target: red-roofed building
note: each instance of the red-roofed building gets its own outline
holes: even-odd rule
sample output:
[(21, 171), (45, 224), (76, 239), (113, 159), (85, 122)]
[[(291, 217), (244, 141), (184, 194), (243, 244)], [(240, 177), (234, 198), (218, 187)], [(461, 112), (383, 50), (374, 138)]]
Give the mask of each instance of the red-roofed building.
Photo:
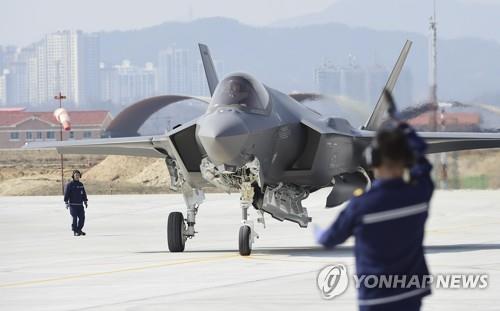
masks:
[[(57, 121), (52, 112), (31, 112), (20, 109), (5, 109), (0, 111), (0, 148), (18, 148), (23, 146), (26, 142), (39, 141), (55, 141), (60, 139), (60, 123)], [(71, 131), (63, 131), (63, 140), (100, 138), (111, 121), (112, 117), (109, 111), (69, 111), (68, 113), (71, 120)]]
[[(444, 112), (444, 121), (445, 131), (450, 131), (452, 132), (457, 131), (461, 132), (468, 131), (472, 131), (472, 132), (480, 130), (481, 118), (479, 113), (471, 112)], [(433, 112), (427, 112), (416, 117), (410, 120), (409, 119), (409, 123), (418, 130), (423, 131), (432, 131), (432, 124)], [(438, 110), (438, 130), (441, 131), (441, 124), (440, 113)]]

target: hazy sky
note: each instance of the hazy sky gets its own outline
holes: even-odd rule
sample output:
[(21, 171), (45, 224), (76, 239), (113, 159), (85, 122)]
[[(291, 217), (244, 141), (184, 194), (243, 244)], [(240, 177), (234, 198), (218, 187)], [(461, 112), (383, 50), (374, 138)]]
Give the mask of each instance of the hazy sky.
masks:
[(23, 45), (42, 38), (43, 34), (63, 29), (81, 29), (88, 32), (103, 30), (125, 30), (154, 25), (167, 21), (186, 21), (190, 19), (211, 16), (224, 16), (234, 18), (248, 24), (261, 25), (270, 23), (278, 19), (296, 16), (321, 10), (325, 8), (336, 0), (218, 0), (71, 0), (0, 0), (0, 44), (12, 44)]
[[(0, 0), (0, 45), (8, 44), (25, 45), (40, 39), (44, 34), (63, 29), (79, 29), (89, 32), (104, 30), (126, 30), (154, 25), (167, 21), (186, 21), (192, 18), (196, 18), (212, 16), (223, 16), (233, 18), (245, 23), (255, 25), (265, 25), (280, 19), (297, 16), (322, 10), (338, 0), (191, 0)], [(462, 0), (470, 2), (493, 2), (499, 0)]]

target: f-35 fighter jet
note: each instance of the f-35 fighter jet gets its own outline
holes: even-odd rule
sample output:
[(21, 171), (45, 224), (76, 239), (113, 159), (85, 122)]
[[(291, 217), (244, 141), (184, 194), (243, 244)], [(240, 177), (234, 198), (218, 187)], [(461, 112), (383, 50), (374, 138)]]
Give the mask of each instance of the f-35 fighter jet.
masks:
[[(142, 156), (164, 158), (171, 178), (171, 187), (182, 190), (187, 208), (186, 213), (174, 212), (169, 214), (167, 229), (169, 251), (182, 252), (185, 248), (186, 239), (194, 237), (197, 212), (204, 199), (203, 188), (216, 187), (225, 191), (239, 191), (241, 195), (240, 205), (242, 213), (241, 226), (239, 232), (239, 251), (241, 255), (250, 255), (254, 238), (258, 237), (248, 211), (251, 206), (255, 207), (258, 222), (263, 222), (264, 214), (269, 214), (275, 219), (295, 222), (301, 227), (307, 227), (311, 219), (301, 202), (311, 193), (325, 187), (334, 187), (326, 201), (326, 207), (336, 206), (350, 199), (354, 189), (370, 187), (371, 176), (362, 155), (364, 150), (370, 143), (376, 130), (383, 121), (388, 107), (387, 99), (382, 94), (370, 117), (362, 128), (355, 128), (345, 119), (321, 115), (305, 106), (302, 101), (320, 96), (316, 94), (285, 94), (262, 83), (246, 73), (232, 73), (219, 82), (208, 48), (200, 43), (201, 55), (212, 98), (177, 95), (169, 95), (150, 98), (129, 106), (116, 117), (108, 128), (111, 138), (43, 144), (30, 144), (30, 148), (55, 147), (59, 153), (78, 154), (96, 154)], [(164, 135), (156, 136), (137, 136), (138, 129), (153, 113), (170, 104), (187, 99), (198, 100), (207, 104), (206, 112), (200, 117), (178, 127)], [(500, 134), (487, 133), (419, 132), (429, 143), (429, 153), (500, 147)], [(385, 87), (388, 91), (392, 91), (411, 47), (409, 40), (404, 46)]]

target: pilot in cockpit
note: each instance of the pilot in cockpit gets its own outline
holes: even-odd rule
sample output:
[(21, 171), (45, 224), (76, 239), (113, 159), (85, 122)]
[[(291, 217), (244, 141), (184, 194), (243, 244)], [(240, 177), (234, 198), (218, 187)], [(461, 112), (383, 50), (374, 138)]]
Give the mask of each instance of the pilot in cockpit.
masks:
[(243, 100), (247, 98), (249, 94), (247, 91), (243, 91), (241, 83), (235, 80), (231, 80), (229, 84), (229, 90), (228, 94), (235, 102), (244, 107), (247, 107), (247, 105)]

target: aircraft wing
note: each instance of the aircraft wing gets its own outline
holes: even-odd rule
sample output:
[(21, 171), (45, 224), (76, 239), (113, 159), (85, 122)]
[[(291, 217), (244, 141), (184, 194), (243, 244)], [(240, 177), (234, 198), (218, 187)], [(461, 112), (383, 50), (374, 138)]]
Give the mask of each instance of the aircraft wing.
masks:
[(428, 153), (435, 153), (455, 151), (481, 149), (500, 148), (500, 133), (471, 133), (449, 132), (419, 132), (419, 135), (425, 139), (429, 143)]
[[(483, 149), (500, 148), (500, 133), (486, 133), (464, 132), (417, 132), (423, 138), (424, 138), (429, 145), (427, 153), (435, 153), (466, 150)], [(375, 135), (375, 131), (361, 131), (361, 137), (364, 143), (369, 143), (368, 137), (371, 140)]]
[(171, 175), (175, 173), (171, 169), (177, 170), (193, 185), (198, 185), (203, 183), (200, 172), (200, 165), (203, 155), (196, 141), (195, 130), (196, 132), (196, 119), (185, 124), (164, 135), (156, 136), (147, 136), (116, 138), (107, 138), (87, 140), (78, 140), (58, 142), (38, 142), (26, 144), (25, 149), (55, 149), (62, 154), (89, 154), (112, 155), (138, 156), (160, 158), (165, 158)]
[(25, 149), (56, 149), (61, 154), (90, 154), (113, 155), (141, 156), (146, 157), (156, 157), (163, 158), (166, 156), (154, 148), (153, 140), (161, 140), (166, 138), (161, 136), (156, 137), (152, 136), (141, 136), (139, 137), (110, 138), (83, 140), (44, 142), (35, 142), (26, 144)]

